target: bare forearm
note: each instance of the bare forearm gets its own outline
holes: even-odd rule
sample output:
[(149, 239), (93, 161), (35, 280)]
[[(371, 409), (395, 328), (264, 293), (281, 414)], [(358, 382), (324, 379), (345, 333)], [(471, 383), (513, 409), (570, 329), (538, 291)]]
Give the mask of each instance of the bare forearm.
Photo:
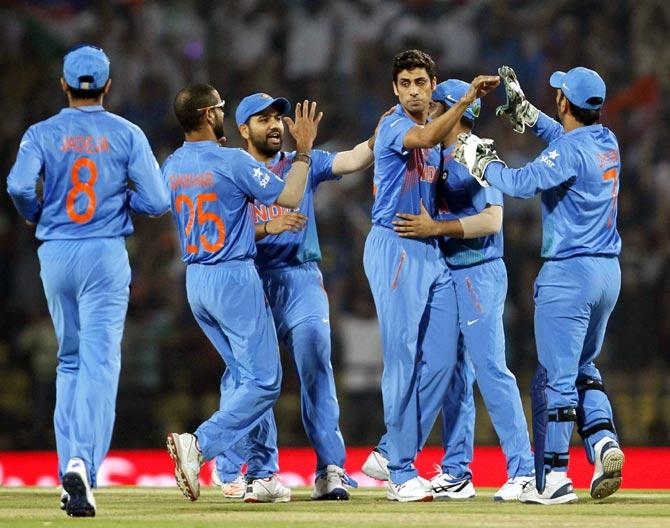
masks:
[(451, 131), (461, 118), (468, 105), (466, 101), (461, 100), (450, 108), (442, 115), (422, 127), (415, 127), (406, 134), (403, 143), (406, 148), (429, 148), (434, 146), (441, 142)]
[(332, 172), (336, 175), (342, 175), (363, 170), (369, 167), (374, 161), (373, 152), (369, 146), (369, 140), (356, 145), (352, 150), (340, 152), (336, 155), (333, 161)]
[(279, 205), (290, 208), (296, 208), (300, 203), (304, 194), (309, 168), (309, 164), (305, 161), (297, 160), (293, 162), (292, 167), (285, 179), (285, 186), (278, 198), (276, 202)]
[(458, 219), (462, 229), (463, 234), (461, 238), (477, 238), (490, 235), (499, 232), (502, 226), (502, 206), (491, 206), (486, 208), (478, 214)]

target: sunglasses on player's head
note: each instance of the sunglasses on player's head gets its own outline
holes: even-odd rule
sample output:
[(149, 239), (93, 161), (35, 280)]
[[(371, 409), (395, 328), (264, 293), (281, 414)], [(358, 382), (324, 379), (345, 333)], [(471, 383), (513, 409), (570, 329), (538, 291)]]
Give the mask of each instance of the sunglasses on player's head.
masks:
[(225, 104), (225, 100), (221, 100), (221, 101), (214, 105), (207, 106), (202, 108), (199, 108), (195, 111), (206, 111), (206, 110), (219, 108), (223, 109), (223, 108)]

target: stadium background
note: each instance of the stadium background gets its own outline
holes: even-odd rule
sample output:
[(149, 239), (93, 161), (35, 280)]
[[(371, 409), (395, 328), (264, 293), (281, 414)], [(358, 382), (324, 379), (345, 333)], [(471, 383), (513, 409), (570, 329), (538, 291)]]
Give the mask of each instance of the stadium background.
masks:
[[(598, 70), (609, 86), (602, 122), (616, 132), (623, 153), (618, 226), (624, 242), (622, 256), (623, 284), (600, 361), (624, 445), (670, 445), (670, 384), (668, 364), (670, 341), (670, 116), (668, 103), (670, 60), (670, 5), (663, 0), (449, 1), (394, 0), (270, 1), (121, 1), (99, 2), (47, 0), (3, 3), (0, 7), (0, 172), (6, 176), (14, 160), (20, 138), (28, 126), (51, 115), (67, 104), (58, 84), (64, 51), (81, 40), (102, 46), (111, 58), (112, 90), (104, 106), (138, 124), (145, 131), (160, 163), (183, 139), (172, 113), (172, 95), (188, 82), (211, 82), (226, 100), (226, 131), (230, 146), (241, 146), (232, 116), (240, 98), (261, 90), (290, 100), (315, 99), (325, 114), (316, 143), (329, 150), (347, 149), (370, 135), (380, 114), (394, 103), (390, 69), (393, 54), (413, 46), (429, 51), (438, 64), (439, 80), (454, 77), (470, 80), (476, 73), (494, 73), (501, 64), (513, 65), (529, 98), (539, 107), (553, 115), (554, 92), (546, 82), (551, 72), (581, 64)], [(192, 430), (217, 406), (221, 361), (195, 323), (187, 305), (173, 222), (168, 214), (158, 220), (135, 218), (136, 234), (127, 240), (134, 276), (123, 347), (123, 360), (113, 449), (160, 448), (166, 431)], [(321, 187), (316, 200), (325, 282), (330, 297), (334, 365), (341, 408), (341, 426), (347, 445), (374, 445), (383, 429), (379, 380), (381, 371), (380, 348), (374, 308), (362, 267), (362, 248), (370, 226), (371, 170)], [(5, 192), (0, 192), (0, 451), (54, 449), (52, 421), (56, 344), (41, 286), (33, 232), (22, 223)], [(533, 336), (533, 280), (538, 269), (541, 234), (539, 201), (506, 200), (504, 227), (509, 286), (505, 317), (508, 361), (518, 380), (526, 406), (530, 376), (536, 364)], [(503, 89), (486, 98), (475, 132), (496, 139), (501, 156), (513, 167), (531, 160), (542, 146), (531, 134), (517, 135), (492, 111), (504, 98)], [(300, 419), (298, 384), (291, 362), (284, 357), (284, 389), (276, 411), (281, 446), (307, 446)], [(476, 440), (479, 445), (497, 445), (497, 439), (478, 397)]]

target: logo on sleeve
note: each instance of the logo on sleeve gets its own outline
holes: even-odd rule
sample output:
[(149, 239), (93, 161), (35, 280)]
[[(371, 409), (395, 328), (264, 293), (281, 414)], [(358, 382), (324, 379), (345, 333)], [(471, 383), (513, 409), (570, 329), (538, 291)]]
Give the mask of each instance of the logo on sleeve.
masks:
[(541, 161), (545, 163), (547, 166), (552, 168), (556, 165), (555, 161), (560, 155), (556, 148), (541, 157)]
[(264, 174), (260, 167), (256, 167), (253, 172), (253, 177), (258, 181), (259, 185), (263, 188), (265, 188), (269, 182), (270, 178), (269, 174), (265, 173)]

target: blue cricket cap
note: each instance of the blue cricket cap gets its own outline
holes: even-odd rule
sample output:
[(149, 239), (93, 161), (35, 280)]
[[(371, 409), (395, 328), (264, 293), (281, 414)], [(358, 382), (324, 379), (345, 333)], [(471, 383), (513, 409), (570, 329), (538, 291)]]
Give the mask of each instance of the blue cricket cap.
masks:
[[(447, 107), (451, 107), (459, 101), (467, 92), (470, 86), (469, 83), (456, 79), (449, 79), (438, 84), (433, 92), (432, 96), (432, 100), (444, 103)], [(480, 115), (481, 107), (481, 101), (478, 97), (471, 105), (469, 105), (463, 115), (467, 118), (473, 121)]]
[(269, 95), (265, 93), (255, 93), (242, 99), (237, 108), (235, 116), (238, 127), (242, 124), (247, 123), (250, 117), (259, 113), (271, 106), (275, 106), (282, 115), (286, 114), (291, 110), (291, 105), (289, 101), (283, 97), (273, 98)]
[(109, 77), (109, 68), (110, 62), (107, 56), (102, 49), (91, 45), (80, 45), (70, 50), (64, 57), (63, 70), (63, 76), (68, 86), (72, 88), (86, 90), (93, 90), (103, 88)]
[(556, 71), (551, 76), (549, 82), (552, 87), (560, 89), (569, 101), (580, 108), (592, 110), (599, 110), (602, 106), (604, 102), (606, 94), (606, 87), (604, 82), (598, 73), (593, 70), (583, 67), (576, 67), (566, 72)]

